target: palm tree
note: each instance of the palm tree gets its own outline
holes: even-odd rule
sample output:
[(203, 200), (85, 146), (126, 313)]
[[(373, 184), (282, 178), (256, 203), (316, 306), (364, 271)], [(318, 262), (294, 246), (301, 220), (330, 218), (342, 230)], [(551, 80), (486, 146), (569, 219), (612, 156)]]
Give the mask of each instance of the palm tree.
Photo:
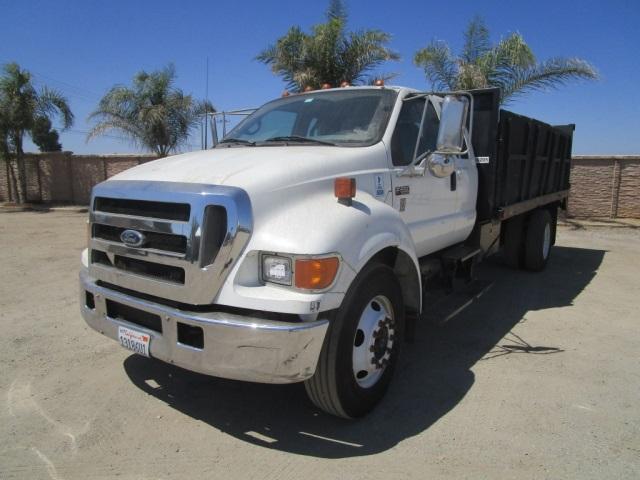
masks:
[(32, 85), (30, 72), (21, 69), (17, 63), (10, 63), (3, 66), (3, 74), (0, 78), (0, 154), (9, 162), (12, 200), (23, 204), (26, 200), (26, 170), (23, 147), (23, 142), (25, 134), (33, 135), (33, 130), (42, 118), (50, 119), (59, 116), (65, 129), (72, 125), (74, 117), (65, 98), (59, 93), (45, 86), (39, 91)]
[(134, 76), (132, 88), (118, 84), (106, 93), (100, 102), (97, 109), (88, 118), (97, 122), (88, 135), (88, 140), (114, 129), (126, 136), (133, 144), (147, 148), (162, 157), (176, 151), (186, 143), (193, 128), (198, 125), (200, 115), (216, 111), (209, 102), (197, 101), (174, 86), (176, 77), (175, 67), (171, 64), (161, 70), (149, 73), (142, 71)]
[(392, 36), (379, 30), (366, 30), (355, 32), (346, 32), (347, 15), (344, 3), (340, 0), (331, 0), (327, 15), (326, 22), (313, 26), (310, 34), (304, 33), (299, 26), (292, 26), (288, 32), (256, 57), (258, 61), (270, 66), (273, 73), (283, 78), (287, 84), (287, 88), (296, 91), (302, 91), (306, 87), (318, 88), (326, 83), (336, 87), (343, 82), (354, 84), (367, 82), (367, 74), (387, 60), (399, 60), (399, 55), (386, 47)]
[(519, 33), (513, 33), (495, 44), (491, 44), (488, 30), (482, 18), (477, 16), (471, 20), (464, 33), (464, 45), (460, 55), (455, 56), (444, 41), (433, 41), (426, 47), (416, 52), (413, 63), (423, 68), (427, 79), (431, 83), (431, 87), (438, 90), (461, 90), (490, 87), (500, 87), (502, 91), (502, 102), (507, 103), (517, 96), (531, 91), (548, 89), (563, 85), (572, 80), (581, 79), (598, 79), (597, 71), (587, 61), (577, 58), (568, 58), (556, 57), (540, 62), (536, 61), (534, 54)]

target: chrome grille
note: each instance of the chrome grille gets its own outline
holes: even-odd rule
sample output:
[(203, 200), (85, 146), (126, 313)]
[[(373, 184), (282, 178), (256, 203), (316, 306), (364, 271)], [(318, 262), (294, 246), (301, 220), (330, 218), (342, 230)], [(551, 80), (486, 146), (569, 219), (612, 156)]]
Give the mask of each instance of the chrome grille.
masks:
[[(156, 250), (162, 250), (182, 254), (186, 254), (187, 240), (186, 236), (182, 235), (177, 235), (140, 230), (145, 236), (144, 248)], [(92, 236), (95, 238), (122, 244), (121, 235), (126, 229), (122, 227), (100, 224), (97, 223), (92, 226)], [(219, 232), (224, 232), (227, 228), (219, 228), (223, 224), (217, 225)]]
[(187, 204), (167, 202), (151, 201), (126, 199), (95, 197), (93, 204), (95, 211), (101, 211), (109, 213), (139, 216), (170, 220), (188, 221), (190, 217), (190, 206)]
[[(90, 215), (91, 229), (90, 250), (90, 274), (97, 279), (139, 292), (194, 305), (208, 304), (213, 302), (223, 282), (248, 241), (252, 225), (250, 199), (244, 190), (232, 187), (164, 182), (147, 182), (110, 180), (94, 187)], [(135, 230), (145, 238), (137, 248), (126, 244), (119, 237), (126, 229)]]

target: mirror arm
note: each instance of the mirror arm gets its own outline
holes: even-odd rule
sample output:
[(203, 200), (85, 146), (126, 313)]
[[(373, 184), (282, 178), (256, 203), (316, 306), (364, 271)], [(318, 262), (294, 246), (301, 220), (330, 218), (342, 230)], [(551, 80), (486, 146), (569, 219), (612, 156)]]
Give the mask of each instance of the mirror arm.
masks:
[(475, 155), (472, 144), (471, 143), (471, 135), (470, 130), (469, 130), (465, 128), (463, 133), (463, 137), (465, 141), (465, 143), (467, 147), (466, 151), (460, 154), (461, 155), (467, 154), (470, 157), (468, 158), (475, 157)]
[(413, 159), (412, 164), (415, 164), (417, 161), (417, 155), (420, 142), (423, 131), (424, 124), (429, 104), (429, 99), (427, 98), (424, 103), (424, 105), (420, 123), (413, 154)]
[(424, 176), (426, 172), (426, 166), (419, 167), (417, 166), (430, 156), (437, 152), (430, 151), (426, 151), (415, 159), (414, 161), (405, 168), (396, 174), (398, 177), (403, 176), (407, 176), (411, 177), (418, 176)]

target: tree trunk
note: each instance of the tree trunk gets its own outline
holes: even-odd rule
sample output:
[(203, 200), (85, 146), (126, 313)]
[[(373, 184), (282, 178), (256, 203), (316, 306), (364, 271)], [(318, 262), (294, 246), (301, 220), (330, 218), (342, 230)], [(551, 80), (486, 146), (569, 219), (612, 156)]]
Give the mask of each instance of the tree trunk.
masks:
[(16, 153), (17, 173), (16, 177), (17, 191), (17, 200), (20, 205), (27, 202), (27, 192), (26, 169), (24, 154), (22, 147), (22, 135), (15, 135), (14, 142)]
[(12, 155), (6, 156), (6, 161), (8, 166), (9, 196), (9, 200), (12, 202), (18, 203), (18, 190), (16, 178), (16, 164), (15, 160)]

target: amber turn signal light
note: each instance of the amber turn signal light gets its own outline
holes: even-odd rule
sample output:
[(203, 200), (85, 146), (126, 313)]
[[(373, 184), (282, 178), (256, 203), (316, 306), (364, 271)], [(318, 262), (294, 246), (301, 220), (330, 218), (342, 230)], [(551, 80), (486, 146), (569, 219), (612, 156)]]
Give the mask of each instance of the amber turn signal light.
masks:
[(349, 200), (356, 196), (356, 182), (355, 178), (340, 177), (335, 179), (334, 186), (334, 193), (337, 198), (341, 200)]
[(297, 259), (295, 263), (295, 286), (298, 288), (315, 290), (326, 288), (332, 284), (338, 271), (339, 261), (337, 257), (328, 257), (319, 259)]

